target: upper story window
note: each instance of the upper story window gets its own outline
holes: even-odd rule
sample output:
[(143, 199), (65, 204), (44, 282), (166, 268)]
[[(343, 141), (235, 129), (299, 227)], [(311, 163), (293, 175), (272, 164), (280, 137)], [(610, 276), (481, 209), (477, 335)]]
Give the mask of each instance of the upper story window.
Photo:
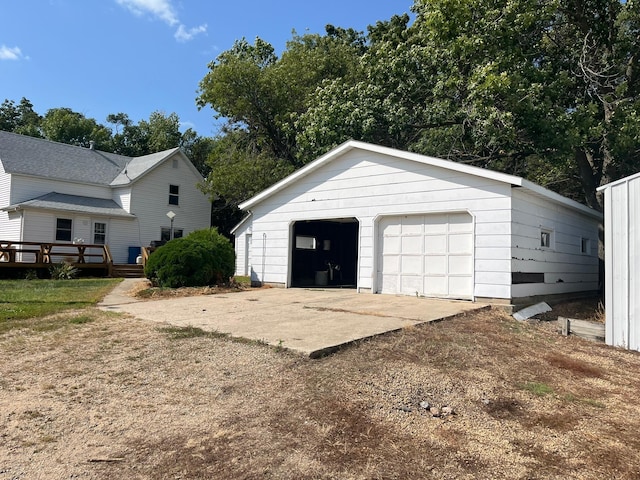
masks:
[(591, 250), (591, 248), (590, 239), (583, 237), (581, 239), (581, 253), (584, 254), (590, 254)]
[(179, 205), (179, 186), (177, 185), (170, 185), (169, 188), (169, 204), (172, 205)]
[(56, 221), (56, 241), (71, 241), (72, 237), (72, 219), (57, 218)]

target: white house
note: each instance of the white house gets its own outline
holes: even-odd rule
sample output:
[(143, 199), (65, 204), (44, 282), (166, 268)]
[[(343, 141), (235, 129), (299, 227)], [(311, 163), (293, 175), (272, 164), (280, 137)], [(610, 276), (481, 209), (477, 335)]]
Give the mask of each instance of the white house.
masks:
[(640, 351), (640, 173), (633, 175), (601, 187), (597, 190), (604, 192), (605, 214), (605, 310), (606, 316), (605, 339), (607, 344)]
[(237, 275), (251, 275), (253, 281), (289, 287), (324, 285), (356, 288), (360, 292), (400, 294), (475, 300), (487, 299), (508, 304), (530, 302), (542, 297), (598, 291), (598, 226), (602, 218), (598, 212), (521, 178), (458, 163), (355, 141), (348, 141), (240, 205), (248, 214), (234, 229), (237, 259)]
[[(80, 239), (86, 243), (108, 244), (115, 263), (131, 263), (131, 252), (152, 242), (169, 238), (173, 224), (174, 238), (210, 226), (210, 202), (197, 186), (204, 180), (191, 162), (178, 148), (136, 158), (121, 156), (89, 148), (78, 147), (0, 131), (0, 241), (69, 242)], [(167, 215), (170, 212), (176, 213), (172, 223)]]

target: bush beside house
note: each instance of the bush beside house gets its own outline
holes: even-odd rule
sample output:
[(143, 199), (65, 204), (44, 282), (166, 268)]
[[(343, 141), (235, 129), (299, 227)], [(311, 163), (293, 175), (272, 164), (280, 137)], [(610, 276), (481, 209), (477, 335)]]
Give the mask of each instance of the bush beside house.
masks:
[(232, 246), (228, 239), (219, 233), (216, 228), (194, 231), (186, 237), (172, 240), (151, 254), (145, 267), (145, 275), (155, 286), (175, 288), (213, 285), (227, 283), (233, 274), (235, 266), (235, 254)]

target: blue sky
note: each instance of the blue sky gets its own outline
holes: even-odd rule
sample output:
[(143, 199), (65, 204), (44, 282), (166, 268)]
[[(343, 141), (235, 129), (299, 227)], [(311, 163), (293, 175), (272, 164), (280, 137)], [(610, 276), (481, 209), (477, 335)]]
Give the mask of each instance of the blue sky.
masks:
[(154, 110), (178, 114), (184, 128), (192, 127), (202, 136), (214, 136), (222, 121), (213, 119), (213, 112), (209, 107), (198, 112), (195, 102), (199, 82), (208, 71), (207, 65), (221, 52), (230, 48), (235, 40), (244, 37), (252, 41), (257, 35), (270, 43), (281, 53), (294, 28), (299, 33), (323, 33), (326, 24), (362, 30), (379, 20), (387, 20), (394, 14), (409, 13), (413, 0), (247, 0), (241, 1), (189, 0), (0, 0), (0, 102), (7, 98), (18, 102), (23, 97), (29, 98), (38, 113), (43, 114), (50, 108), (67, 107), (105, 124), (107, 114), (124, 112), (135, 122), (148, 118)]

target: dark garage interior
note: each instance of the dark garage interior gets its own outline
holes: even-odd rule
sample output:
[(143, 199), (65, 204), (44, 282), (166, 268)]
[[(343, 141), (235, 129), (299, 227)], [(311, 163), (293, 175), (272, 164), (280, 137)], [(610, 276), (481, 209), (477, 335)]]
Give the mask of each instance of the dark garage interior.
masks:
[(291, 287), (317, 287), (356, 288), (356, 276), (358, 252), (358, 242), (359, 224), (355, 218), (343, 218), (339, 219), (304, 221), (298, 221), (293, 225), (292, 246), (292, 266)]

